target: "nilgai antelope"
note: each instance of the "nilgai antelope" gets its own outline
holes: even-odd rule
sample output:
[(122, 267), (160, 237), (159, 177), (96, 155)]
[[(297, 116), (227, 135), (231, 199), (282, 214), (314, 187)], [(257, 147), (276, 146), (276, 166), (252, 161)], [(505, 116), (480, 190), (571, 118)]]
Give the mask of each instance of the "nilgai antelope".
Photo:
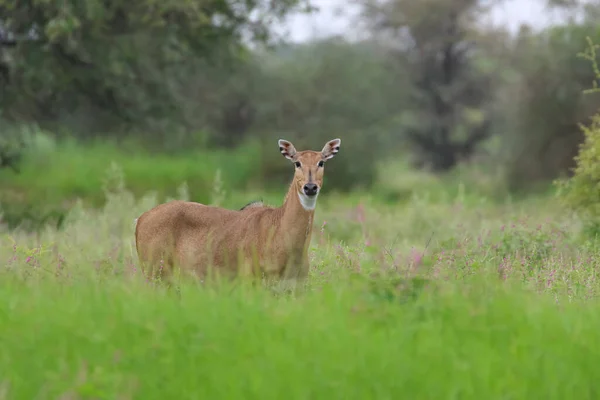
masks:
[(335, 156), (340, 149), (341, 139), (335, 139), (327, 142), (321, 151), (297, 151), (291, 141), (279, 140), (279, 149), (283, 156), (292, 162), (295, 169), (293, 179), (281, 207), (268, 207), (259, 202), (250, 203), (240, 210), (232, 210), (190, 202), (176, 200), (158, 206), (144, 213), (138, 218), (135, 231), (136, 247), (143, 272), (150, 277), (169, 277), (175, 268), (182, 272), (190, 272), (203, 279), (208, 272), (232, 276), (239, 275), (262, 275), (268, 278), (294, 284), (307, 279), (309, 271), (308, 246), (310, 242), (317, 199), (323, 184), (325, 162)]

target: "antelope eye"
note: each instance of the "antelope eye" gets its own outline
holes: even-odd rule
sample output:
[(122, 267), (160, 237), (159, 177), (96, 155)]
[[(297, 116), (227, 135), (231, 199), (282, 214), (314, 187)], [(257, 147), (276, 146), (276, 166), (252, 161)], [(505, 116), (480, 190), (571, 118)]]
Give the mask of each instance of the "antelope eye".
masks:
[(298, 169), (299, 168), (301, 167), (301, 163), (297, 161), (296, 163), (295, 161), (295, 165)]
[(319, 161), (318, 166), (319, 167), (323, 167), (324, 165), (324, 161), (320, 160), (322, 161)]

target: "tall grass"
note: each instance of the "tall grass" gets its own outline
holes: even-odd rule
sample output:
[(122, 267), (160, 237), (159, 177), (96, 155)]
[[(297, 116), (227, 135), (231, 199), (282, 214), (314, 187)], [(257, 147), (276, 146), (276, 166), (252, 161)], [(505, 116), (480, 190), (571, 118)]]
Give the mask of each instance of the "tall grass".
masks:
[[(174, 196), (182, 183), (187, 184), (190, 195), (195, 201), (210, 202), (216, 176), (220, 176), (227, 186), (223, 190), (242, 189), (248, 186), (257, 185), (260, 181), (257, 170), (260, 166), (260, 149), (255, 143), (249, 143), (234, 151), (192, 150), (176, 155), (154, 154), (132, 146), (122, 147), (110, 142), (101, 142), (84, 145), (71, 141), (54, 142), (49, 138), (45, 138), (45, 146), (33, 145), (25, 152), (20, 174), (8, 169), (0, 169), (0, 204), (5, 214), (4, 219), (14, 227), (23, 221), (38, 225), (63, 217), (67, 210), (80, 198), (89, 207), (101, 207), (105, 202), (104, 192), (107, 176), (106, 172), (116, 165), (122, 174), (125, 185), (135, 196), (139, 197), (150, 191), (155, 192), (161, 201), (170, 196)], [(44, 137), (41, 133), (36, 136)]]
[[(113, 182), (105, 186), (105, 206), (93, 210), (78, 202), (65, 219), (62, 231), (49, 227), (35, 235), (22, 231), (6, 232), (0, 248), (0, 327), (0, 398), (14, 399), (95, 398), (163, 399), (168, 398), (363, 398), (576, 399), (596, 398), (600, 344), (595, 337), (600, 326), (597, 273), (600, 256), (596, 244), (578, 237), (579, 221), (563, 212), (550, 197), (518, 202), (493, 202), (471, 190), (446, 187), (434, 180), (396, 205), (386, 205), (368, 193), (345, 196), (325, 191), (319, 201), (310, 253), (312, 267), (308, 292), (297, 298), (277, 296), (266, 289), (237, 283), (206, 287), (184, 282), (179, 296), (142, 280), (133, 245), (133, 219), (160, 201), (156, 194), (136, 198), (116, 172)], [(400, 188), (407, 175), (387, 183)], [(177, 197), (188, 198), (185, 189)]]
[(80, 197), (90, 201), (93, 206), (103, 203), (104, 197), (102, 189), (106, 171), (112, 164), (116, 164), (122, 169), (127, 187), (136, 195), (142, 194), (150, 190), (156, 190), (160, 196), (171, 195), (182, 182), (187, 182), (192, 191), (192, 195), (202, 201), (209, 201), (208, 194), (211, 190), (215, 173), (220, 170), (227, 184), (237, 188), (243, 188), (245, 182), (249, 181), (256, 168), (252, 168), (260, 154), (257, 146), (249, 144), (236, 151), (219, 151), (193, 150), (177, 155), (153, 154), (140, 149), (133, 151), (108, 142), (100, 142), (87, 145), (83, 145), (70, 141), (65, 141), (43, 154), (33, 150), (23, 162), (20, 175), (8, 170), (0, 170), (3, 185), (7, 188), (24, 193), (28, 197), (45, 196), (49, 201)]
[(145, 287), (112, 280), (102, 285), (81, 282), (67, 287), (48, 282), (33, 285), (5, 284), (0, 296), (0, 329), (2, 382), (6, 399), (73, 398), (200, 399), (204, 398), (301, 399), (428, 398), (597, 399), (598, 357), (600, 346), (596, 340), (600, 322), (598, 304), (563, 304), (559, 307), (546, 296), (536, 296), (474, 279), (423, 293), (417, 300), (400, 302), (373, 297), (365, 287), (330, 282), (319, 291), (297, 300), (275, 299), (265, 292), (236, 290), (214, 291), (185, 286), (180, 300)]

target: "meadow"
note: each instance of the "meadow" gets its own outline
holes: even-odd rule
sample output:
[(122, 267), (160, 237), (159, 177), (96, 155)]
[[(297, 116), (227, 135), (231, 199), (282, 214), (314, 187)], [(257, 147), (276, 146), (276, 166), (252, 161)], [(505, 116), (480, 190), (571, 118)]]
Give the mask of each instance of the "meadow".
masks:
[[(242, 157), (209, 188), (215, 170), (205, 166), (218, 161), (218, 155), (180, 159), (179, 164), (136, 157), (115, 159), (100, 150), (78, 157), (53, 157), (53, 168), (25, 168), (21, 175), (2, 175), (5, 188), (24, 202), (48, 195), (48, 203), (69, 205), (60, 229), (50, 225), (32, 231), (1, 226), (0, 260), (0, 399), (284, 399), (367, 399), (590, 399), (598, 397), (600, 308), (597, 274), (600, 258), (597, 242), (580, 234), (581, 221), (563, 209), (551, 191), (521, 198), (495, 193), (495, 176), (468, 166), (444, 177), (414, 172), (401, 163), (384, 163), (373, 190), (342, 193), (327, 189), (327, 172), (315, 219), (308, 290), (296, 298), (237, 282), (205, 287), (182, 281), (179, 296), (142, 279), (133, 241), (133, 218), (167, 198), (197, 199), (235, 209), (258, 197), (273, 205), (280, 205), (287, 187), (270, 190), (234, 190), (254, 157)], [(189, 177), (193, 174), (209, 174), (200, 187)], [(89, 168), (103, 169), (104, 177), (90, 172)], [(62, 196), (67, 187), (73, 198)]]

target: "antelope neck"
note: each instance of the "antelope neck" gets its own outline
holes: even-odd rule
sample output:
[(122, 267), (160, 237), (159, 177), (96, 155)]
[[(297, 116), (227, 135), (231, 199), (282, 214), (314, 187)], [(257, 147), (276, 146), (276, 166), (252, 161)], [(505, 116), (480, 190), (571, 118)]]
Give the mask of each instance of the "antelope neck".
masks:
[[(294, 182), (293, 181), (285, 197), (284, 202), (281, 208), (280, 222), (285, 231), (289, 232), (297, 238), (304, 240), (309, 236), (312, 229), (312, 225), (314, 213), (314, 206), (311, 210), (302, 203), (301, 195), (298, 191)], [(316, 195), (314, 200), (309, 198), (308, 200), (316, 202)]]

